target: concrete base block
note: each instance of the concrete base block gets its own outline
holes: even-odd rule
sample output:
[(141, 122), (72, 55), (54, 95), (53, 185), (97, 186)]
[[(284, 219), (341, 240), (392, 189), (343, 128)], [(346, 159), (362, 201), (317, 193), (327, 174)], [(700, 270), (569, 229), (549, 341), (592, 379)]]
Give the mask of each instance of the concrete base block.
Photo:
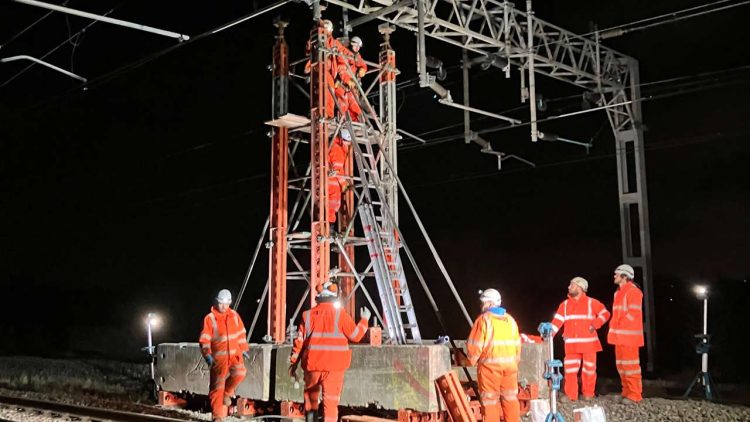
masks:
[[(207, 395), (209, 391), (209, 369), (201, 354), (198, 343), (164, 343), (157, 346), (157, 356), (155, 368), (155, 380), (158, 387), (163, 391), (176, 392), (188, 392)], [(272, 351), (273, 345), (251, 345), (250, 350), (251, 359), (245, 361), (247, 372), (246, 378), (237, 389), (237, 395), (254, 400), (269, 400), (271, 391), (270, 380)]]
[[(448, 345), (408, 345), (404, 346), (386, 345), (378, 347), (366, 345), (352, 345), (352, 364), (346, 374), (344, 387), (340, 402), (341, 406), (366, 407), (371, 405), (390, 410), (409, 409), (421, 412), (436, 412), (442, 409), (442, 404), (434, 383), (435, 379), (453, 369), (458, 373), (462, 381), (466, 379), (462, 369), (452, 367)], [(301, 367), (298, 371), (299, 381), (295, 382), (287, 373), (291, 345), (279, 345), (254, 344), (250, 346), (251, 359), (245, 362), (248, 371), (246, 378), (236, 391), (238, 395), (248, 399), (302, 402), (304, 385)], [(209, 370), (202, 357), (197, 343), (167, 343), (158, 345), (155, 372), (156, 382), (161, 391), (186, 392), (207, 395), (209, 388)], [(545, 344), (524, 344), (518, 378), (538, 385), (540, 397), (545, 397), (548, 391), (547, 382), (543, 379), (544, 363), (549, 353)], [(476, 368), (469, 368), (472, 378), (476, 380)], [(465, 341), (456, 341), (459, 348), (464, 346)]]
[[(440, 401), (433, 381), (450, 370), (450, 357), (448, 348), (441, 345), (412, 345), (398, 346), (386, 345), (379, 347), (360, 345), (352, 345), (352, 364), (346, 375), (340, 405), (345, 406), (362, 407), (373, 405), (390, 410), (409, 409), (425, 412), (435, 412), (441, 409)], [(287, 374), (288, 365), (277, 364), (275, 379), (275, 400), (302, 401), (304, 384), (301, 379), (297, 384)], [(287, 362), (292, 346), (280, 346), (277, 351), (277, 362)], [(302, 372), (300, 368), (299, 373), (300, 379)]]

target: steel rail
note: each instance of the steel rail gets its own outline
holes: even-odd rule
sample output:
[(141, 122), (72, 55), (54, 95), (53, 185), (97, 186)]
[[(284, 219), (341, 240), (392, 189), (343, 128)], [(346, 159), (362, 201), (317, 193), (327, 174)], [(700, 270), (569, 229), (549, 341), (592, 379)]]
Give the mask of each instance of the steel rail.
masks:
[(179, 419), (170, 417), (102, 408), (82, 406), (51, 401), (0, 395), (0, 404), (12, 405), (25, 408), (55, 412), (76, 416), (81, 416), (87, 418), (96, 418), (100, 420), (112, 421), (135, 422), (183, 422), (191, 419)]

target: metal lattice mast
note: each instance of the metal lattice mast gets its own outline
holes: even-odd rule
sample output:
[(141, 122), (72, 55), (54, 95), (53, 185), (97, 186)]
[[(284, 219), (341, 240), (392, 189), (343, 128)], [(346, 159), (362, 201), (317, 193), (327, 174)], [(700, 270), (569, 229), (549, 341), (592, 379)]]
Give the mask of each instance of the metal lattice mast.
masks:
[(380, 26), (379, 30), (384, 38), (379, 55), (379, 63), (381, 70), (379, 78), (379, 115), (381, 119), (382, 131), (382, 151), (392, 168), (385, 165), (385, 161), (381, 161), (380, 168), (386, 199), (395, 223), (398, 224), (398, 187), (393, 173), (397, 171), (397, 144), (398, 138), (396, 120), (397, 108), (396, 85), (396, 77), (398, 73), (396, 66), (396, 55), (390, 44), (390, 35), (395, 29), (386, 24)]
[[(285, 341), (286, 318), (287, 239), (288, 167), (289, 129), (285, 127), (274, 127), (272, 131), (270, 178), (271, 188), (269, 227), (269, 241), (271, 245), (269, 252), (269, 275), (270, 291), (268, 309), (267, 337), (278, 343)], [(284, 29), (288, 23), (277, 19), (275, 25), (279, 30), (273, 50), (272, 86), (273, 92), (272, 117), (276, 119), (286, 114), (288, 109), (289, 60), (287, 43), (284, 38)]]
[(312, 32), (310, 39), (310, 78), (311, 137), (310, 142), (311, 160), (311, 235), (310, 296), (311, 306), (315, 305), (315, 288), (328, 280), (330, 268), (330, 225), (327, 219), (328, 197), (327, 179), (329, 170), (328, 165), (328, 134), (327, 119), (334, 107), (332, 94), (327, 91), (326, 75), (330, 72), (329, 64), (332, 59), (331, 52), (326, 48), (328, 35), (324, 28), (318, 24)]
[(644, 137), (642, 120), (638, 62), (632, 58), (621, 63), (622, 69), (620, 73), (624, 87), (620, 89), (603, 89), (603, 103), (610, 107), (606, 109), (613, 131), (616, 144), (616, 159), (617, 163), (623, 262), (629, 264), (641, 272), (639, 278), (643, 283), (644, 293), (646, 346), (648, 355), (647, 370), (652, 371), (654, 367), (655, 328), (652, 268), (645, 160)]

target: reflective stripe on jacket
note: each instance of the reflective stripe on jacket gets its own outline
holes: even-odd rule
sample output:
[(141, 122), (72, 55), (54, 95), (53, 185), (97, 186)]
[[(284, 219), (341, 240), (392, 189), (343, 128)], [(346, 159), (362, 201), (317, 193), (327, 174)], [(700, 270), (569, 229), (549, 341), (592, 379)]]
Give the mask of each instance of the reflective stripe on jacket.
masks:
[(357, 325), (350, 316), (340, 308), (336, 308), (332, 302), (320, 302), (312, 309), (303, 313), (297, 337), (294, 342), (290, 360), (294, 364), (301, 357), (303, 370), (308, 371), (336, 371), (349, 369), (351, 359), (351, 351), (349, 347), (349, 341), (356, 342), (361, 341), (367, 330), (367, 320), (361, 319)]
[(589, 328), (592, 326), (597, 330), (603, 326), (610, 317), (610, 313), (601, 302), (588, 296), (582, 292), (578, 298), (570, 297), (560, 304), (555, 315), (552, 320), (553, 332), (557, 333), (562, 327), (566, 353), (588, 353), (601, 351), (602, 347), (597, 332), (590, 332)]
[(233, 355), (237, 355), (249, 350), (249, 346), (246, 339), (246, 331), (243, 323), (238, 313), (232, 309), (228, 309), (223, 313), (220, 312), (213, 306), (210, 313), (204, 317), (203, 328), (199, 340), (203, 356), (211, 354), (216, 358), (227, 357)]
[(614, 295), (613, 313), (607, 338), (608, 344), (636, 347), (640, 347), (644, 345), (642, 312), (643, 293), (633, 282), (629, 281), (618, 288)]
[(516, 368), (520, 359), (521, 347), (521, 339), (516, 322), (509, 314), (499, 315), (489, 312), (485, 312), (476, 319), (466, 344), (469, 362), (473, 365), (485, 366), (500, 369)]

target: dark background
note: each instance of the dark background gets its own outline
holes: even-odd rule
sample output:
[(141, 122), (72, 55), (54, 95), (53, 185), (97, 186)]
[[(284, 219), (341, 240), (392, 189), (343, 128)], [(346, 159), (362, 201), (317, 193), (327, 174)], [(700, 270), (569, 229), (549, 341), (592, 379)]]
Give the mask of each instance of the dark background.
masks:
[[(63, 357), (90, 356), (137, 360), (145, 343), (143, 316), (153, 309), (166, 319), (156, 341), (194, 341), (217, 289), (238, 290), (268, 211), (270, 148), (263, 121), (270, 117), (270, 63), (274, 32), (271, 19), (279, 14), (292, 19), (287, 35), (293, 58), (301, 58), (311, 22), (309, 10), (295, 3), (231, 29), (159, 55), (177, 42), (163, 37), (98, 23), (45, 59), (91, 79), (86, 91), (74, 80), (37, 65), (0, 89), (0, 149), (2, 180), (0, 276), (3, 316), (0, 320), (0, 354)], [(621, 250), (613, 137), (604, 112), (539, 125), (541, 129), (595, 145), (590, 152), (570, 144), (530, 143), (528, 128), (486, 134), (496, 150), (519, 155), (538, 164), (535, 169), (509, 159), (498, 172), (495, 159), (460, 140), (401, 150), (399, 173), (465, 302), (476, 313), (476, 290), (496, 286), (524, 332), (533, 333), (539, 321), (549, 320), (573, 275), (589, 279), (591, 295), (611, 306), (613, 268), (620, 263)], [(711, 358), (713, 375), (720, 381), (748, 383), (739, 370), (745, 334), (738, 328), (749, 320), (750, 182), (745, 165), (750, 157), (750, 74), (743, 68), (703, 79), (689, 78), (690, 86), (643, 86), (644, 95), (679, 94), (643, 102), (653, 258), (658, 350), (655, 374), (686, 379), (700, 367), (691, 336), (701, 330), (701, 305), (689, 290), (698, 282), (711, 287), (710, 322), (716, 345)], [(608, 40), (605, 44), (639, 59), (643, 83), (749, 65), (750, 49), (741, 32), (750, 10), (745, 6)], [(194, 36), (269, 3), (227, 2), (129, 2), (70, 0), (67, 6), (115, 17)], [(603, 28), (703, 4), (697, 1), (614, 1), (535, 2), (537, 16), (577, 33), (588, 33), (591, 21)], [(5, 2), (0, 7), (0, 58), (25, 53), (39, 57), (91, 22), (55, 13), (16, 39), (12, 37), (47, 12), (30, 6)], [(428, 91), (413, 87), (400, 91), (399, 127), (433, 141), (463, 131), (460, 127), (428, 134), (424, 132), (462, 121), (462, 112), (439, 105)], [(472, 105), (528, 121), (528, 110), (520, 106), (518, 72), (506, 81), (499, 70), (472, 70)], [(402, 228), (448, 321), (448, 335), (463, 338), (468, 330), (410, 215), (402, 205)], [(580, 90), (560, 82), (538, 76), (538, 91), (551, 100), (546, 116), (581, 109)], [(398, 29), (393, 38), (403, 82), (415, 76), (414, 35)], [(266, 278), (266, 254), (262, 254), (239, 310), (249, 325)], [(424, 336), (443, 335), (422, 293), (414, 293)], [(450, 69), (459, 63), (461, 51), (428, 39), (429, 54), (440, 57)], [(356, 32), (365, 39), (364, 56), (375, 61), (380, 40), (373, 22)], [(26, 63), (0, 63), (0, 85), (18, 73)], [(460, 100), (460, 72), (453, 70), (445, 83)], [(614, 375), (610, 348), (605, 347), (600, 374)], [(292, 111), (304, 114), (306, 100), (293, 90)], [(477, 118), (475, 128), (494, 126), (500, 122)], [(340, 12), (334, 6), (323, 14), (336, 20)], [(254, 339), (265, 332), (264, 311)]]

